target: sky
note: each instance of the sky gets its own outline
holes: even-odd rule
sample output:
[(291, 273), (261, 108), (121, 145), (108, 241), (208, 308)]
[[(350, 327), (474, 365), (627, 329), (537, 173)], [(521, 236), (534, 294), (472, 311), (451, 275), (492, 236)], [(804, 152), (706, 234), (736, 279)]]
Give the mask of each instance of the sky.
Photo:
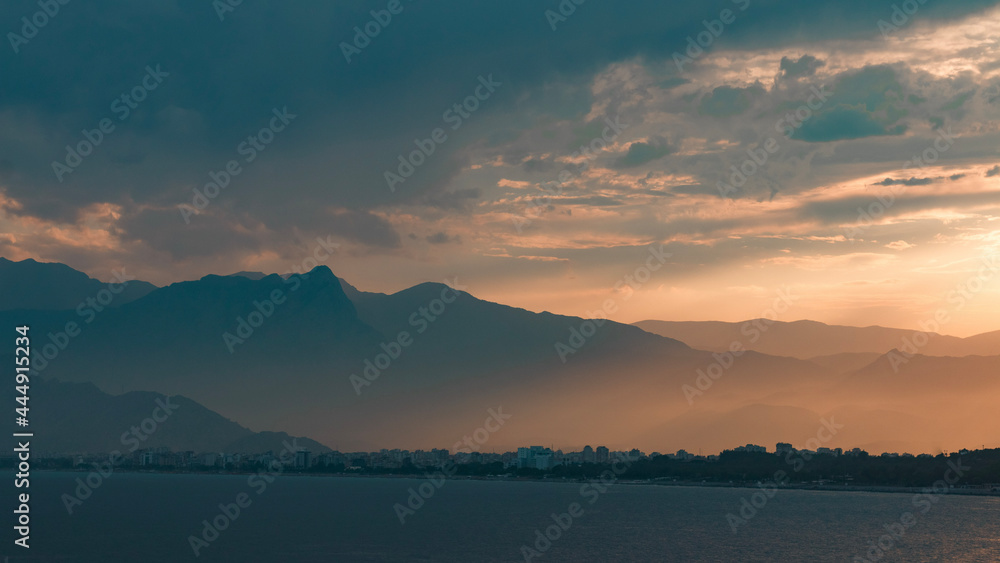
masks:
[[(916, 328), (943, 309), (949, 314), (939, 332), (963, 336), (1000, 329), (1000, 56), (1000, 9), (994, 0), (916, 3), (749, 1), (687, 2), (456, 1), (216, 2), (173, 1), (69, 3), (42, 17), (37, 2), (13, 0), (0, 6), (7, 43), (0, 50), (0, 256), (61, 262), (105, 280), (118, 268), (159, 285), (244, 270), (284, 273), (321, 263), (360, 289), (391, 293), (422, 282), (456, 278), (475, 296), (531, 310), (586, 316), (603, 309), (613, 320), (742, 320), (774, 314), (776, 299), (790, 299), (778, 319)], [(338, 250), (318, 261), (319, 239)]]

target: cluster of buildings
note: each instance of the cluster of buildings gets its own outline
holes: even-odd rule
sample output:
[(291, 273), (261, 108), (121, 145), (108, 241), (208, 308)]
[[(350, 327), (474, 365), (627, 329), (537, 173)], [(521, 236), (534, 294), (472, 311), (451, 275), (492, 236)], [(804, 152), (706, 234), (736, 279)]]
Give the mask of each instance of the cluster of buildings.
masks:
[[(176, 452), (166, 447), (140, 449), (128, 455), (116, 458), (115, 466), (138, 468), (169, 468), (186, 469), (219, 468), (248, 469), (260, 466), (268, 466), (276, 460), (284, 465), (300, 468), (308, 468), (315, 464), (316, 459), (309, 450), (301, 450), (290, 456), (286, 454), (283, 460), (271, 452), (259, 454), (181, 451)], [(72, 463), (74, 467), (106, 463), (110, 457), (107, 453), (97, 455), (72, 455)]]
[[(301, 470), (396, 470), (412, 466), (418, 468), (441, 467), (447, 463), (462, 464), (489, 464), (500, 463), (506, 469), (529, 469), (548, 470), (560, 465), (607, 464), (614, 460), (636, 461), (661, 457), (683, 461), (717, 461), (718, 455), (695, 455), (682, 449), (673, 454), (645, 453), (637, 449), (626, 451), (613, 451), (604, 446), (592, 447), (587, 445), (581, 451), (565, 452), (542, 446), (519, 447), (516, 452), (492, 453), (465, 451), (451, 452), (445, 449), (418, 450), (384, 449), (377, 452), (341, 452), (337, 451), (316, 453), (304, 448), (282, 457), (272, 452), (257, 454), (212, 452), (198, 453), (191, 451), (174, 452), (167, 448), (143, 449), (121, 459), (117, 465), (136, 468), (154, 468), (251, 470), (272, 465), (276, 461), (286, 466)], [(846, 451), (840, 448), (819, 448), (815, 451), (795, 448), (789, 443), (777, 443), (773, 453), (780, 456), (792, 454), (805, 455), (866, 456), (867, 452), (859, 448)], [(106, 462), (108, 455), (100, 456), (73, 456), (73, 466), (80, 466)], [(768, 453), (766, 446), (747, 444), (722, 452)], [(932, 454), (884, 453), (879, 457), (906, 457), (931, 458)]]
[[(584, 447), (582, 451), (567, 452), (540, 446), (521, 447), (514, 452), (495, 453), (464, 451), (451, 452), (445, 449), (417, 450), (385, 449), (375, 452), (313, 452), (304, 448), (281, 457), (273, 452), (257, 454), (216, 452), (173, 451), (169, 448), (140, 449), (118, 460), (115, 465), (140, 469), (168, 468), (198, 470), (213, 468), (232, 470), (250, 470), (260, 467), (266, 467), (277, 461), (288, 467), (304, 470), (317, 469), (370, 470), (393, 470), (413, 466), (419, 468), (440, 467), (450, 462), (458, 465), (500, 463), (506, 469), (520, 469), (527, 468), (545, 470), (561, 465), (577, 465), (587, 463), (604, 464), (616, 459), (639, 460), (662, 455), (658, 453), (648, 455), (635, 448), (630, 451), (612, 451), (606, 447)], [(109, 455), (72, 455), (72, 466), (86, 466), (107, 461)], [(685, 460), (708, 459), (715, 457), (694, 456), (682, 450), (676, 454), (668, 454), (669, 457)]]
[[(815, 450), (803, 449), (796, 448), (789, 443), (780, 442), (776, 444), (774, 454), (779, 455), (797, 454), (802, 455), (824, 455), (858, 457), (871, 455), (866, 451), (860, 448), (854, 448), (850, 450), (845, 450), (838, 448), (819, 447)], [(924, 459), (936, 457), (934, 455), (926, 453), (915, 455), (910, 453), (884, 452), (877, 456), (883, 458), (913, 458)], [(767, 453), (766, 447), (750, 444), (725, 451), (740, 452), (752, 452)], [(964, 449), (957, 453), (961, 455), (969, 454), (969, 450)]]

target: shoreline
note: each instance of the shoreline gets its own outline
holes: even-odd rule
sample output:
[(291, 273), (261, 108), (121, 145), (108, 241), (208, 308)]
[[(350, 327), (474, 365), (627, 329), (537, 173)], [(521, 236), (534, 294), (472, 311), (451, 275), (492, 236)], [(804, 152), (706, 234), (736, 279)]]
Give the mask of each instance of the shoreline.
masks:
[[(933, 486), (854, 485), (818, 484), (809, 483), (776, 485), (772, 483), (759, 483), (782, 490), (791, 490), (856, 493), (905, 494), (919, 494), (928, 492)], [(640, 486), (705, 488), (721, 488), (759, 490), (758, 483), (700, 482), (695, 481), (635, 480), (619, 480), (612, 482), (617, 485)], [(597, 477), (590, 479), (564, 479), (487, 476), (447, 476), (438, 474), (433, 477), (457, 481), (528, 482), (565, 484), (585, 484), (595, 481)], [(280, 477), (345, 478), (423, 480), (427, 478), (426, 474), (403, 475), (387, 474), (387, 475), (327, 473), (282, 472)], [(147, 471), (127, 469), (116, 469), (115, 473), (150, 475), (251, 476), (259, 473), (246, 471), (218, 472), (184, 471)], [(969, 496), (1000, 497), (1000, 489), (976, 488), (959, 486), (951, 487), (943, 494)], [(87, 474), (92, 471), (63, 469), (46, 469), (36, 471), (47, 473)]]

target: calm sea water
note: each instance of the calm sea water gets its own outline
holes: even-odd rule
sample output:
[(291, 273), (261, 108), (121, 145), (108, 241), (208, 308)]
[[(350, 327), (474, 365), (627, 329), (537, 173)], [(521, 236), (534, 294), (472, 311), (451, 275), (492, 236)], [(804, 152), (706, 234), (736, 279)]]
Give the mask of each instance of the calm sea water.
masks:
[[(726, 520), (727, 513), (738, 514), (742, 498), (750, 499), (753, 489), (732, 489), (614, 485), (601, 494), (580, 495), (580, 483), (448, 481), (401, 525), (393, 506), (407, 503), (408, 490), (427, 482), (422, 480), (283, 476), (263, 489), (248, 484), (247, 476), (113, 474), (69, 516), (61, 499), (63, 493), (73, 494), (79, 473), (35, 473), (32, 482), (31, 551), (13, 547), (8, 525), (0, 555), (10, 555), (9, 561), (95, 562), (116, 561), (141, 562), (499, 562), (524, 561), (521, 546), (535, 544), (536, 532), (554, 524), (550, 514), (566, 512), (571, 503), (580, 503), (584, 512), (533, 562), (789, 561), (842, 562), (864, 553), (902, 513), (914, 510), (911, 494), (840, 493), (788, 490), (780, 491), (734, 534)], [(917, 512), (917, 521), (883, 556), (880, 561), (921, 562), (1000, 562), (1000, 498), (941, 496), (924, 515)], [(202, 534), (203, 522), (219, 516), (219, 503), (233, 503), (239, 493), (246, 493), (252, 503), (196, 558), (187, 537)]]

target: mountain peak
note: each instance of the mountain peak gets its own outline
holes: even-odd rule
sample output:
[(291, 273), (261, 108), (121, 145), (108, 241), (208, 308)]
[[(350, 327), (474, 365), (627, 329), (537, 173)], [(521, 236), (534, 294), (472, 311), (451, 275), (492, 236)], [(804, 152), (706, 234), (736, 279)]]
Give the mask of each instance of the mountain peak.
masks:
[(315, 277), (321, 280), (334, 281), (340, 281), (328, 266), (324, 265), (317, 266), (307, 273), (309, 278)]
[(241, 271), (236, 273), (230, 274), (225, 277), (242, 277), (256, 281), (264, 278), (269, 275), (262, 272), (256, 271)]

